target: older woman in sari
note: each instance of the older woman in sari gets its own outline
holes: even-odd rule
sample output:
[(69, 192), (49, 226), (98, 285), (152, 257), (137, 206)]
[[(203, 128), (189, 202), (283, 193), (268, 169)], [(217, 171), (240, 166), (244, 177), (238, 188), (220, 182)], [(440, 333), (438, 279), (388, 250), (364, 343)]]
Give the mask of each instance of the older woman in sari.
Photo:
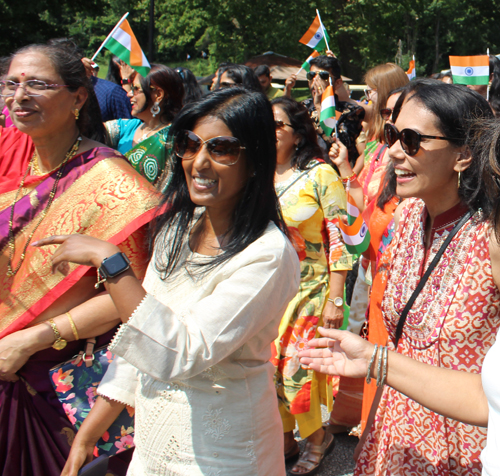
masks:
[(93, 139), (102, 140), (104, 134), (96, 100), (82, 63), (68, 51), (56, 46), (36, 45), (22, 48), (11, 58), (7, 74), (0, 83), (0, 90), (16, 128), (0, 129), (0, 437), (4, 451), (0, 452), (0, 474), (58, 476), (63, 466), (75, 433), (51, 386), (48, 369), (70, 358), (83, 348), (83, 339), (98, 336), (98, 345), (109, 341), (109, 334), (118, 322), (118, 314), (109, 296), (95, 288), (96, 274), (84, 266), (67, 265), (61, 273), (53, 274), (47, 253), (30, 245), (42, 237), (56, 233), (77, 233), (100, 238), (127, 250), (132, 266), (141, 277), (144, 273), (147, 256), (144, 225), (152, 218), (157, 199), (151, 185), (130, 167), (120, 154)]

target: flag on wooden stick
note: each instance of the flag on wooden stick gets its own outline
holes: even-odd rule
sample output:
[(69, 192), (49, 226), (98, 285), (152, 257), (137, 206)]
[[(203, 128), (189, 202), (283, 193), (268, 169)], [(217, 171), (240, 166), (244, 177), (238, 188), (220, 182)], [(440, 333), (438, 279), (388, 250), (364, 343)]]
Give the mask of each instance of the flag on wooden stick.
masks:
[(413, 55), (413, 59), (410, 61), (408, 70), (406, 73), (410, 81), (415, 78), (416, 78), (416, 73), (415, 58)]
[(299, 41), (300, 42), (316, 50), (317, 51), (321, 51), (327, 48), (327, 44), (330, 38), (326, 32), (320, 18), (318, 12), (315, 19), (307, 31)]
[(360, 254), (368, 249), (370, 242), (370, 234), (367, 226), (354, 200), (349, 194), (349, 190), (347, 187), (347, 224), (343, 223), (340, 219), (338, 225), (344, 242), (348, 251), (353, 254)]
[(301, 68), (308, 72), (310, 71), (310, 64), (313, 59), (321, 55), (320, 54), (319, 52), (315, 50), (306, 60), (302, 65)]
[(335, 98), (333, 86), (329, 85), (325, 90), (322, 95), (321, 104), (320, 121), (320, 125), (325, 133), (330, 136), (332, 132), (335, 128), (337, 122), (336, 117)]
[(453, 78), (453, 83), (467, 85), (488, 85), (489, 81), (489, 55), (479, 55), (477, 56), (449, 56), (450, 65)]
[(136, 71), (143, 76), (146, 76), (149, 72), (151, 67), (138, 42), (130, 26), (129, 22), (126, 19), (120, 22), (105, 41), (104, 46), (106, 48), (130, 66)]

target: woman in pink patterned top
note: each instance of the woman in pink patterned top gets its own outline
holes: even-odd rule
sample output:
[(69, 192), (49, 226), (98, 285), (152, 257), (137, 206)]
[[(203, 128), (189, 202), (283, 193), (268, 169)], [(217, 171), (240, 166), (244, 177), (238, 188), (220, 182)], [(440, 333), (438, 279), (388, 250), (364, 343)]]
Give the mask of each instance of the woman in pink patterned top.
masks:
[[(410, 84), (397, 103), (401, 108), (394, 127), (386, 125), (386, 135), (397, 176), (397, 195), (408, 199), (396, 211), (397, 232), (386, 253), (382, 256), (377, 277), (386, 288), (380, 309), (389, 335), (388, 348), (433, 366), (476, 373), (480, 373), (485, 355), (494, 342), (500, 326), (500, 300), (498, 266), (489, 256), (498, 252), (489, 219), (493, 216), (494, 204), (487, 192), (481, 176), (493, 176), (490, 164), (479, 160), (470, 120), (491, 118), (491, 112), (484, 98), (462, 87), (423, 80)], [(486, 442), (486, 429), (452, 420), (427, 409), (391, 387), (381, 387), (382, 393), (373, 422), (357, 460), (355, 475), (481, 475), (480, 453)], [(426, 270), (454, 226), (468, 213), (469, 218), (452, 239), (408, 313), (398, 345), (396, 331), (403, 310)]]

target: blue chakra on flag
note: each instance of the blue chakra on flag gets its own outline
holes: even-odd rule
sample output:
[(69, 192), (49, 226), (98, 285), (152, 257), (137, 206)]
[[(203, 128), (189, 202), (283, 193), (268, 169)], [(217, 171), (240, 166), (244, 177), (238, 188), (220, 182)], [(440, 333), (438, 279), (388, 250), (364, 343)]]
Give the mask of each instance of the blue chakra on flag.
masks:
[(360, 230), (359, 235), (362, 238), (364, 238), (368, 230), (368, 228), (365, 222), (363, 222), (363, 223)]
[(471, 67), (466, 67), (464, 71), (466, 76), (472, 76), (474, 72), (473, 68)]
[(322, 36), (321, 33), (317, 32), (314, 36), (314, 39), (319, 40), (323, 37)]

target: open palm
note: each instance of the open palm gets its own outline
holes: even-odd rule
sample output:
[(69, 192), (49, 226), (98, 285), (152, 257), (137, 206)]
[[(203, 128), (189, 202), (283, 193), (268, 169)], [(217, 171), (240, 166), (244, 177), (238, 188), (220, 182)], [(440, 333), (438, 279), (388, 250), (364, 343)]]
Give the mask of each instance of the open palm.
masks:
[(366, 376), (369, 360), (373, 351), (373, 345), (360, 337), (348, 331), (341, 331), (334, 329), (329, 329), (319, 328), (319, 333), (325, 337), (313, 339), (307, 343), (310, 348), (299, 353), (300, 362), (314, 370), (325, 374), (358, 378)]

